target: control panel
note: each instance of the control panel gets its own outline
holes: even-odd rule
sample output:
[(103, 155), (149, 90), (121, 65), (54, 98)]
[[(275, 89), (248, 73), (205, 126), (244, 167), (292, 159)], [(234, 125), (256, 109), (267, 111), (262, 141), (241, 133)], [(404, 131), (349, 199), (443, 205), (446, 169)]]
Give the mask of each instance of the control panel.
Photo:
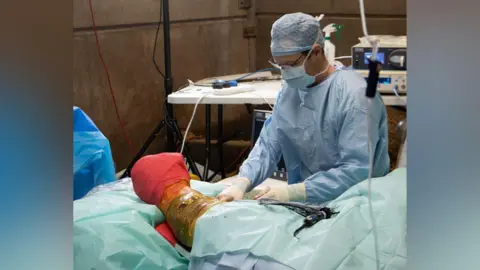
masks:
[[(376, 56), (376, 60), (382, 63), (382, 70), (389, 71), (407, 71), (407, 49), (400, 47), (380, 47)], [(366, 47), (355, 47), (355, 45), (352, 49), (352, 65), (353, 69), (358, 70), (368, 70), (369, 60), (372, 54), (372, 48)]]
[[(377, 89), (380, 93), (385, 94), (407, 94), (407, 71), (388, 71), (381, 70), (378, 82)], [(368, 70), (354, 70), (357, 72), (367, 80), (368, 74)]]

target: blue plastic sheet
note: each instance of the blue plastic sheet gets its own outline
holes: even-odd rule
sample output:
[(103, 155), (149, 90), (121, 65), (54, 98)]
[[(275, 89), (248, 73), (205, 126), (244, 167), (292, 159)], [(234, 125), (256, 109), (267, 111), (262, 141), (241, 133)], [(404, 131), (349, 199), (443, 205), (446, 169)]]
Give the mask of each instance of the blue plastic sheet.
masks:
[(103, 135), (90, 118), (78, 107), (73, 107), (73, 159), (74, 189), (73, 194), (75, 200), (80, 198), (87, 194), (91, 189), (99, 185), (108, 183), (116, 180), (115, 169), (109, 142), (107, 138)]

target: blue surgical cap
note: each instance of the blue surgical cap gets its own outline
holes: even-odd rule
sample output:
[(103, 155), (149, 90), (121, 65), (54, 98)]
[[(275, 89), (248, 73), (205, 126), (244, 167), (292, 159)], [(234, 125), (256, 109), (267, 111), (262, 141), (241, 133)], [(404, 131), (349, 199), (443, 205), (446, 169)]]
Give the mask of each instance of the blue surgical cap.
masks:
[[(278, 19), (272, 26), (271, 35), (271, 51), (273, 56), (281, 56), (295, 54), (301, 52), (310, 50), (314, 44), (324, 45), (324, 38), (321, 32), (320, 22), (312, 16), (302, 13), (294, 13), (290, 14), (287, 14)], [(317, 35), (320, 35), (318, 41), (316, 41)]]

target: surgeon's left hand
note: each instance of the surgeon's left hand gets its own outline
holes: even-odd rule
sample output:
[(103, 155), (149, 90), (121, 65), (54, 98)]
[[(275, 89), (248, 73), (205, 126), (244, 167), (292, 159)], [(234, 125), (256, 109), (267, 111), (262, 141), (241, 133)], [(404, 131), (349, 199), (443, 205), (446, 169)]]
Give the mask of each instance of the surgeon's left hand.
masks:
[(257, 194), (254, 198), (254, 200), (265, 199), (272, 199), (284, 202), (293, 201), (306, 201), (306, 195), (305, 186), (304, 182), (299, 184), (295, 184), (282, 187), (274, 187), (270, 186), (265, 188), (261, 193)]
[(253, 198), (254, 200), (265, 199), (272, 199), (285, 202), (289, 201), (288, 190), (284, 187), (273, 187), (267, 186), (263, 191), (258, 194)]

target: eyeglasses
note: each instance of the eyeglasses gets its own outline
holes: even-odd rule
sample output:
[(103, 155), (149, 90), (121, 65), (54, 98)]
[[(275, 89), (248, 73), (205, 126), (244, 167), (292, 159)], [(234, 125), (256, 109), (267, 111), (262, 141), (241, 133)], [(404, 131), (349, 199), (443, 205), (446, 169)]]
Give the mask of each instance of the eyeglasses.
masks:
[(307, 56), (309, 51), (305, 51), (307, 52), (302, 52), (302, 56), (301, 54), (294, 62), (290, 64), (286, 64), (280, 65), (276, 63), (275, 62), (273, 58), (272, 56), (268, 61), (271, 65), (278, 69), (285, 69), (297, 66), (300, 63), (298, 63), (302, 58), (303, 57)]

